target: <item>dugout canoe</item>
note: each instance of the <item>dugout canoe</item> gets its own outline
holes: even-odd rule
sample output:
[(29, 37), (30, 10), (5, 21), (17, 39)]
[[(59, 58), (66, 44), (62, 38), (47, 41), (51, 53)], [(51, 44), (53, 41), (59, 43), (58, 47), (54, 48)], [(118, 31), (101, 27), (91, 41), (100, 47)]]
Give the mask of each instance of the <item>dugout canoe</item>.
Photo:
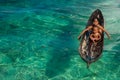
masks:
[[(90, 39), (90, 35), (92, 31), (87, 31), (83, 34), (82, 39), (80, 43), (79, 50), (79, 51), (81, 58), (87, 63), (87, 67), (89, 67), (89, 65), (93, 62), (97, 61), (100, 57), (102, 54), (103, 49), (104, 37), (104, 32), (102, 32), (101, 37), (102, 38), (98, 41), (97, 45), (94, 45), (92, 41)], [(93, 24), (93, 20), (92, 22), (93, 18), (98, 17), (100, 19), (100, 23), (99, 23), (104, 29), (104, 19), (102, 13), (99, 9), (98, 9), (94, 11), (91, 15), (87, 23), (86, 28), (89, 26), (90, 26)]]

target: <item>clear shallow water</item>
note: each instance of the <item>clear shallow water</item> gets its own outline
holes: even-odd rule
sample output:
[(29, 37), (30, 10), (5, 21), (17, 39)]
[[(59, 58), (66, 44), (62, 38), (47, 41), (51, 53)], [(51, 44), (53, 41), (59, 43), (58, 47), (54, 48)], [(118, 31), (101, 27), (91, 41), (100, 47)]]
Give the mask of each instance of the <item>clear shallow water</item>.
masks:
[[(38, 0), (22, 0), (18, 1), (10, 0), (4, 1), (0, 0), (0, 46), (0, 76), (1, 80), (119, 80), (120, 78), (120, 50), (119, 51), (120, 45), (120, 32), (119, 27), (120, 23), (120, 2), (119, 0), (113, 1), (115, 0), (108, 1), (110, 0), (102, 0), (100, 1), (94, 0), (90, 2), (89, 0), (83, 1), (85, 0), (69, 0), (71, 1), (63, 0), (52, 0), (54, 1), (46, 0), (42, 1)], [(102, 57), (96, 62), (92, 64), (89, 69), (86, 68), (86, 64), (80, 57), (78, 52), (79, 42), (77, 39), (77, 37), (81, 31), (85, 28), (86, 23), (91, 13), (97, 8), (101, 9), (103, 13), (105, 20), (105, 29), (110, 32), (111, 38), (109, 41), (105, 35), (104, 49)]]

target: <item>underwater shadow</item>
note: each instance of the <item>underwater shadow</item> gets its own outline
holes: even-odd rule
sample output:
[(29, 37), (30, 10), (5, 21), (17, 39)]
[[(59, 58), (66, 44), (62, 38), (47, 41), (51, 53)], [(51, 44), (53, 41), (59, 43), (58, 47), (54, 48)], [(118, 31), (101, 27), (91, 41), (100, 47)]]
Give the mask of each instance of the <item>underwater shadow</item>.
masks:
[[(61, 29), (63, 33), (59, 34), (57, 38), (51, 41), (50, 41), (48, 45), (51, 47), (53, 47), (53, 50), (50, 52), (52, 56), (51, 58), (47, 63), (47, 65), (45, 75), (49, 77), (50, 78), (54, 77), (65, 72), (68, 67), (69, 69), (70, 65), (70, 58), (74, 50), (73, 50), (71, 45), (75, 43), (73, 42), (71, 36), (73, 36), (69, 33), (73, 30), (74, 30), (73, 26), (72, 26), (73, 24), (69, 24), (71, 25), (65, 26), (66, 27)], [(72, 21), (70, 22), (72, 23)]]

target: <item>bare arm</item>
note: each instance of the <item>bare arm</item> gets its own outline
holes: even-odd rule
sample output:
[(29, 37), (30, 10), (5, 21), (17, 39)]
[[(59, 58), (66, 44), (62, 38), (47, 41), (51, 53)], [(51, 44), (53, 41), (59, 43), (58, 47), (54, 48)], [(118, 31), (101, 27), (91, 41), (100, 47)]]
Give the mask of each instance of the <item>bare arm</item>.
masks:
[(84, 33), (92, 28), (92, 26), (89, 26), (89, 27), (82, 31), (80, 35), (78, 37), (78, 41)]
[(100, 29), (104, 31), (110, 40), (110, 34), (102, 27), (103, 26), (97, 25)]

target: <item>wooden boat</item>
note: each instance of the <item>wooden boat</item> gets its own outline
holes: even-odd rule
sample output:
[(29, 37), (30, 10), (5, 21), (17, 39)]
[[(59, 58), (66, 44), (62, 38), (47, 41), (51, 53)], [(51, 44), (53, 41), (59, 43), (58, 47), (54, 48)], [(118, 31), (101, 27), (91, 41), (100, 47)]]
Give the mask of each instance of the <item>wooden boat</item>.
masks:
[[(79, 48), (79, 52), (82, 59), (87, 63), (87, 67), (89, 67), (89, 65), (93, 62), (97, 61), (100, 57), (102, 53), (104, 40), (104, 32), (102, 32), (101, 37), (101, 38), (97, 43), (97, 45), (94, 45), (93, 41), (90, 40), (90, 35), (92, 31), (87, 31), (83, 34), (82, 38)], [(94, 11), (91, 15), (87, 23), (86, 28), (89, 26), (90, 26), (94, 23), (92, 21), (94, 17), (98, 17), (100, 20), (99, 24), (104, 27), (104, 19), (102, 13), (99, 9), (98, 9)]]

